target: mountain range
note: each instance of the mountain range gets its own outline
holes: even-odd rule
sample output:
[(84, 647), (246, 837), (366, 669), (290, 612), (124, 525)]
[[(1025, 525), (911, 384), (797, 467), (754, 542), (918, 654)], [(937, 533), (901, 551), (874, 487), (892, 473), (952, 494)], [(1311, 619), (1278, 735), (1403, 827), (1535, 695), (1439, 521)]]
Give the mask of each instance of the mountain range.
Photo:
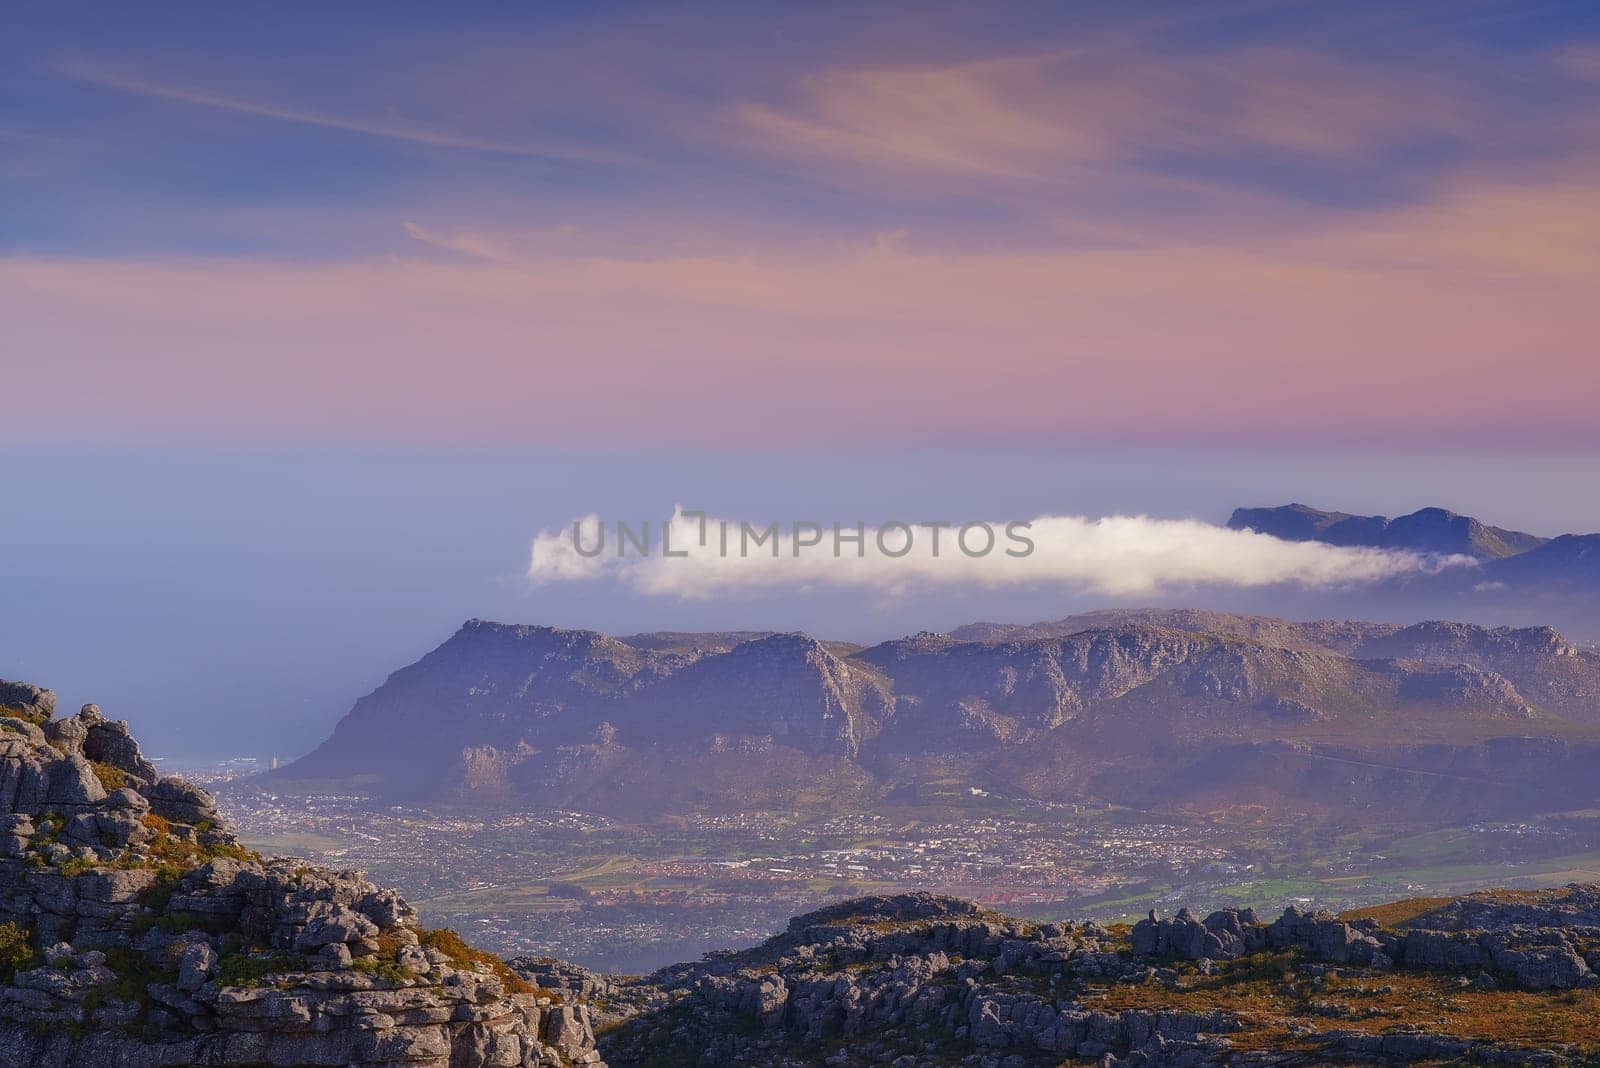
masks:
[(1023, 626), (985, 623), (866, 646), (777, 633), (656, 633), (614, 637), (590, 631), (469, 621), (449, 640), (360, 700), (319, 748), (263, 780), (273, 789), (360, 789), (385, 798), (494, 805), (552, 805), (634, 816), (690, 811), (834, 809), (982, 792), (1043, 801), (1084, 801), (1211, 812), (1255, 805), (1342, 818), (1375, 813), (1421, 820), (1579, 807), (1600, 799), (1600, 656), (1548, 628), (1495, 628), (1456, 623), (1300, 622), (1190, 610), (1114, 610)]

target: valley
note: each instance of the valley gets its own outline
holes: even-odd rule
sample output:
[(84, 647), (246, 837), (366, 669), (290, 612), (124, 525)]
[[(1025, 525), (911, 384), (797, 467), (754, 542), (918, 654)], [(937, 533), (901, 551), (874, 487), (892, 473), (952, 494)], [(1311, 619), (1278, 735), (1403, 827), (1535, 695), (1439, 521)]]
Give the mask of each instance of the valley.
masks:
[(1043, 919), (1070, 913), (1113, 923), (1179, 902), (1209, 909), (1239, 904), (1350, 909), (1405, 895), (1461, 893), (1490, 886), (1551, 886), (1600, 879), (1600, 811), (1581, 811), (1419, 830), (1398, 819), (1386, 828), (1304, 827), (1260, 811), (1203, 817), (968, 795), (957, 804), (889, 805), (876, 811), (808, 818), (794, 813), (738, 812), (639, 823), (562, 810), (486, 813), (412, 806), (378, 806), (356, 795), (274, 799), (223, 785), (213, 787), (250, 847), (363, 870), (382, 882), (397, 885), (431, 923), (452, 926), (505, 955), (557, 956), (597, 970), (636, 974), (722, 946), (747, 944), (780, 929), (790, 916), (846, 897), (924, 889), (966, 898), (1012, 914)]

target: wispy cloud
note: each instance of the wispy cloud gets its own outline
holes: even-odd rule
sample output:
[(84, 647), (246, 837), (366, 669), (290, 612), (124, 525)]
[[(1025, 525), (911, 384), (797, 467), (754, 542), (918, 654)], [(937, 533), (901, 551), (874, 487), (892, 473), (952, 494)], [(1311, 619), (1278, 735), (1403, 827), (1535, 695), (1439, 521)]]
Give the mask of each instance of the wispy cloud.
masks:
[(80, 81), (111, 89), (202, 107), (435, 148), (553, 161), (617, 165), (635, 162), (625, 154), (550, 141), (515, 141), (474, 136), (414, 125), (374, 121), (248, 100), (209, 90), (166, 85), (109, 71), (81, 62), (62, 62), (58, 69)]
[(1262, 151), (1343, 160), (1407, 137), (1460, 132), (1473, 102), (1415, 72), (1367, 69), (1287, 46), (1255, 46), (1218, 54), (1174, 56), (1143, 48), (1061, 50), (919, 66), (881, 65), (831, 69), (805, 76), (779, 101), (747, 101), (733, 107), (734, 126), (748, 145), (771, 154), (823, 164), (1012, 178), (1066, 180), (1078, 169), (1134, 166), (1187, 154), (1221, 158)]
[[(946, 528), (936, 542), (931, 529), (913, 524), (864, 529), (863, 541), (835, 544), (832, 526), (780, 525), (774, 538), (752, 544), (751, 537), (766, 534), (768, 524), (699, 518), (678, 508), (667, 525), (674, 557), (662, 554), (662, 528), (654, 526), (649, 555), (618, 553), (616, 526), (589, 515), (562, 529), (542, 531), (532, 540), (527, 578), (535, 584), (612, 579), (640, 593), (696, 599), (772, 590), (817, 587), (861, 588), (895, 594), (950, 587), (1057, 588), (1108, 596), (1147, 595), (1200, 586), (1252, 588), (1285, 584), (1319, 588), (1367, 584), (1401, 575), (1472, 565), (1470, 558), (1287, 541), (1192, 520), (1168, 520), (1137, 516), (1038, 516), (1017, 527), (998, 521), (966, 533)], [(596, 556), (578, 552), (575, 530), (586, 553), (604, 547)], [(642, 528), (636, 522), (628, 529), (638, 538)]]
[(407, 236), (422, 244), (439, 250), (474, 259), (500, 263), (512, 263), (518, 258), (511, 244), (502, 238), (480, 231), (461, 231), (439, 232), (409, 220), (402, 223), (402, 228)]
[(1046, 109), (1018, 106), (1016, 98), (1037, 82), (1043, 58), (981, 60), (938, 67), (830, 71), (807, 76), (796, 88), (798, 99), (791, 107), (752, 102), (735, 107), (735, 118), (761, 147), (790, 156), (842, 157), (893, 166), (1019, 178), (1044, 178), (1044, 165), (1050, 158), (1100, 159), (1109, 151), (1099, 130)]

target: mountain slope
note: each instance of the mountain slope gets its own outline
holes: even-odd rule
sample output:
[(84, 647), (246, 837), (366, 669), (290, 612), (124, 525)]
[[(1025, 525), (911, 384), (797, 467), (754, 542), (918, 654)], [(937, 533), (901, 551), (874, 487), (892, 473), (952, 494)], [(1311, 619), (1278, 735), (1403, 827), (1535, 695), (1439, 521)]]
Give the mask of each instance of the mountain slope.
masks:
[[(630, 693), (648, 679), (662, 677), (695, 659), (700, 653), (655, 653), (595, 632), (531, 626), (508, 626), (470, 619), (450, 639), (416, 663), (393, 673), (380, 688), (358, 702), (326, 742), (294, 764), (297, 777), (343, 779), (355, 773), (383, 778), (393, 790), (412, 769), (434, 767), (441, 751), (454, 754), (466, 746), (515, 747), (533, 726), (548, 741), (576, 740), (593, 728), (587, 713), (598, 702)], [(362, 760), (351, 763), (352, 753), (361, 753)]]
[(1483, 582), (1498, 583), (1517, 588), (1523, 587), (1574, 590), (1588, 592), (1600, 590), (1600, 534), (1567, 534), (1551, 540), (1520, 554), (1493, 561), (1483, 569)]

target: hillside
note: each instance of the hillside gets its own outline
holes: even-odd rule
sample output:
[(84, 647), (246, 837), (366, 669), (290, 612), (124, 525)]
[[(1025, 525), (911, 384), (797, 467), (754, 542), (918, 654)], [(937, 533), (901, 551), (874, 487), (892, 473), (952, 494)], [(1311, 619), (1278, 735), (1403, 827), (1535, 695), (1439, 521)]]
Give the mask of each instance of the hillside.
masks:
[(1032, 626), (973, 625), (950, 635), (923, 634), (862, 649), (795, 635), (654, 635), (625, 640), (590, 632), (469, 621), (452, 639), (360, 701), (321, 747), (270, 777), (274, 789), (360, 789), (381, 797), (480, 804), (547, 804), (623, 814), (730, 809), (858, 807), (901, 787), (952, 776), (986, 790), (1050, 800), (1088, 799), (1200, 809), (1269, 803), (1312, 814), (1349, 814), (1403, 802), (1417, 818), (1583, 806), (1600, 794), (1585, 768), (1600, 752), (1600, 659), (1547, 628), (1508, 629), (1449, 623), (1298, 622), (1184, 610), (1100, 612)]
[(63, 1068), (82, 1065), (371, 1066), (466, 1068), (600, 1064), (585, 1004), (528, 986), (494, 956), (471, 948), (450, 930), (424, 930), (404, 899), (355, 873), (260, 856), (243, 849), (205, 791), (153, 768), (123, 723), (107, 719), (91, 704), (72, 717), (56, 718), (54, 693), (31, 685), (0, 682), (0, 1065)]

